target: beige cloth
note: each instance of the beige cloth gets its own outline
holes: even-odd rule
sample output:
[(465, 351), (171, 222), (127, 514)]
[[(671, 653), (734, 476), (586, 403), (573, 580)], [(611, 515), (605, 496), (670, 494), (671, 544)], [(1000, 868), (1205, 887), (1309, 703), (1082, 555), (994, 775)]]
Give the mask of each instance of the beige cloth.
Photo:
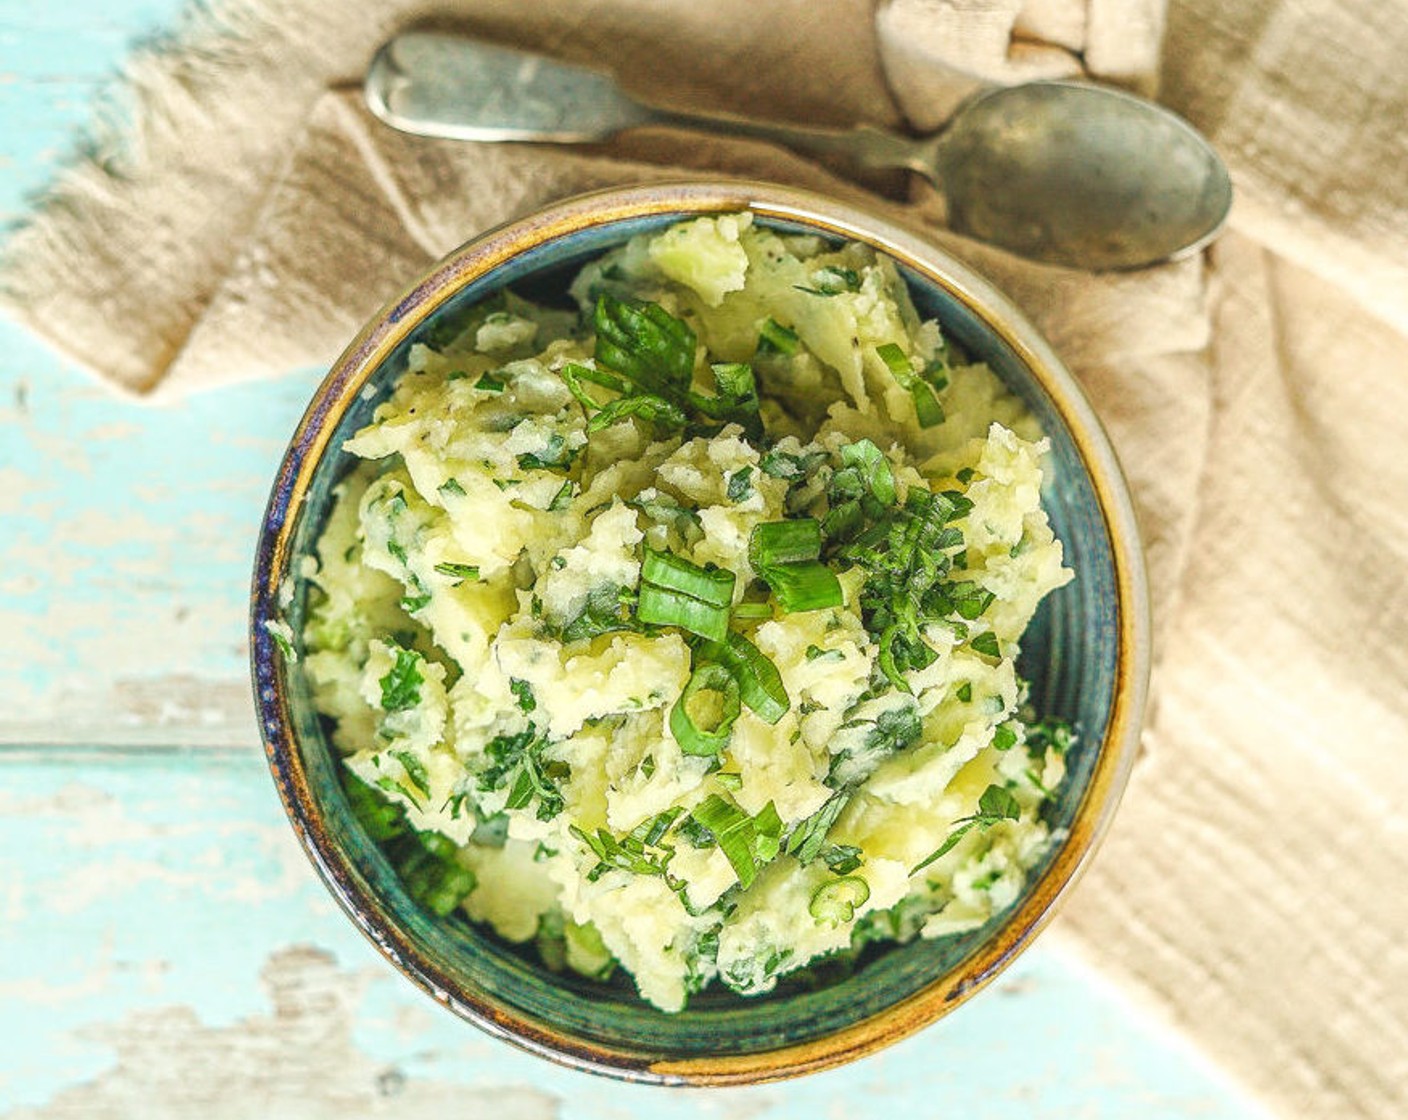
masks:
[(1401, 124), (1408, 116), (1408, 7), (1403, 0), (1171, 0), (988, 0), (833, 0), (820, 20), (812, 0), (759, 4), (752, 0), (462, 0), (462, 24), (487, 36), (610, 64), (636, 90), (668, 103), (830, 123), (935, 124), (973, 83), (1081, 71), (1152, 93), (1163, 56), (1164, 97), (1200, 124), (1229, 159), (1240, 194), (1233, 229), (1208, 257), (1135, 275), (1096, 277), (1031, 265), (941, 232), (942, 207), (929, 191), (882, 199), (770, 146), (643, 133), (591, 152), (435, 143), (398, 136), (371, 121), (351, 94), (327, 89), (357, 76), (378, 42), (395, 29), (453, 6), (320, 0), (229, 0), (134, 65), (135, 120), (115, 127), (104, 162), (75, 167), (6, 250), (0, 284), (14, 314), (116, 384), (162, 397), (330, 360), (368, 314), (429, 261), (491, 224), (578, 189), (693, 171), (764, 176), (859, 200), (932, 234), (992, 277), (1025, 306), (1084, 381), (1130, 473), (1150, 552), (1160, 658), (1147, 751), (1111, 839), (1057, 927), (1171, 1017), (1214, 1057), (1292, 1117), (1400, 1117), (1408, 1112), (1408, 806), (1408, 464), (1408, 340), (1408, 198)]

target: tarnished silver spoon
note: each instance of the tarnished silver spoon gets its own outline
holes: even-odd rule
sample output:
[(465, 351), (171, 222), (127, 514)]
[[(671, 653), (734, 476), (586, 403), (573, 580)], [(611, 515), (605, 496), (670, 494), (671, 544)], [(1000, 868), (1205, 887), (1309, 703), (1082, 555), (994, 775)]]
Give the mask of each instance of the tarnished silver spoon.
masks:
[(1137, 268), (1186, 255), (1205, 245), (1220, 231), (1231, 203), (1231, 185), (1226, 168), (1212, 148), (1185, 120), (1148, 101), (1120, 91), (1075, 82), (1044, 81), (984, 90), (964, 103), (940, 132), (913, 138), (870, 127), (836, 130), (723, 117), (689, 115), (652, 108), (629, 97), (607, 74), (442, 32), (415, 31), (389, 41), (374, 58), (365, 80), (366, 103), (379, 118), (398, 129), (421, 135), (475, 141), (596, 143), (627, 129), (661, 125), (769, 140), (800, 152), (841, 157), (865, 169), (906, 168), (924, 175), (944, 193), (953, 229), (1032, 259), (1094, 270)]

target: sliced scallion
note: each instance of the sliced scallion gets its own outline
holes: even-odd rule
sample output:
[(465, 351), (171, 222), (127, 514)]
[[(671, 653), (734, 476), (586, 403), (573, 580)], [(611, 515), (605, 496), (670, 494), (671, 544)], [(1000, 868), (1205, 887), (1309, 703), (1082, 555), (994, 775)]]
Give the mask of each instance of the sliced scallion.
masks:
[(728, 607), (732, 602), (736, 577), (733, 572), (723, 569), (706, 569), (673, 554), (646, 548), (641, 570), (641, 582), (669, 590), (677, 591), (715, 607)]
[[(728, 742), (732, 727), (741, 710), (738, 684), (732, 674), (721, 664), (705, 662), (695, 669), (671, 710), (669, 717), (670, 730), (685, 755), (709, 757), (719, 754)], [(712, 703), (715, 710), (705, 715), (700, 710)]]
[(727, 608), (715, 606), (681, 592), (642, 582), (637, 603), (637, 617), (643, 623), (678, 626), (711, 641), (722, 642), (728, 633), (729, 612)]
[(748, 552), (750, 562), (755, 569), (771, 565), (784, 564), (817, 559), (821, 551), (821, 525), (815, 519), (807, 517), (774, 522), (766, 522), (755, 525), (750, 536)]
[(713, 641), (696, 649), (696, 656), (701, 660), (716, 661), (728, 668), (738, 682), (742, 702), (767, 723), (776, 724), (791, 706), (778, 669), (752, 642), (735, 631), (729, 631), (726, 640)]
[(818, 923), (831, 928), (847, 923), (854, 918), (856, 909), (870, 898), (870, 889), (865, 879), (854, 874), (821, 884), (813, 894), (809, 904), (809, 912)]
[(788, 614), (842, 606), (843, 600), (842, 590), (836, 575), (819, 560), (765, 567), (761, 577), (769, 583), (780, 606)]

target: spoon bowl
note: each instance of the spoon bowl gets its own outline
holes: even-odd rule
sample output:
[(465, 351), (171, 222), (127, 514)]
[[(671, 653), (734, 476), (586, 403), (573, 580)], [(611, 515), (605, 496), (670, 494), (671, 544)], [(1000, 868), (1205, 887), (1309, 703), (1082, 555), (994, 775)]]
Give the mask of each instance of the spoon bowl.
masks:
[(1128, 269), (1192, 254), (1210, 242), (1224, 226), (1233, 194), (1226, 167), (1207, 142), (1180, 117), (1132, 94), (1076, 82), (1044, 81), (983, 91), (964, 104), (928, 147), (934, 178), (943, 188), (953, 229), (1035, 260), (1094, 270)]

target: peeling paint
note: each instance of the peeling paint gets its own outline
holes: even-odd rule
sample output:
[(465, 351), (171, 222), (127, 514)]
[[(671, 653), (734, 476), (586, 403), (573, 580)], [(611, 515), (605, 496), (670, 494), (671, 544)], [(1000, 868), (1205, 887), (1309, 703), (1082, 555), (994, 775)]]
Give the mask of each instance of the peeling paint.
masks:
[(353, 1045), (350, 1025), (368, 978), (340, 970), (332, 954), (313, 946), (292, 946), (271, 953), (260, 975), (270, 1010), (223, 1026), (208, 1026), (191, 1006), (179, 1006), (139, 1012), (87, 1029), (88, 1037), (112, 1049), (116, 1061), (98, 1076), (60, 1090), (46, 1104), (4, 1112), (4, 1120), (131, 1120), (134, 1116), (149, 1120), (247, 1120), (251, 1117), (338, 1120), (361, 1116), (436, 1118), (491, 1116), (496, 1120), (557, 1120), (562, 1102), (550, 1093), (521, 1085), (465, 1085), (408, 1076), (402, 1069), (384, 1064)]

